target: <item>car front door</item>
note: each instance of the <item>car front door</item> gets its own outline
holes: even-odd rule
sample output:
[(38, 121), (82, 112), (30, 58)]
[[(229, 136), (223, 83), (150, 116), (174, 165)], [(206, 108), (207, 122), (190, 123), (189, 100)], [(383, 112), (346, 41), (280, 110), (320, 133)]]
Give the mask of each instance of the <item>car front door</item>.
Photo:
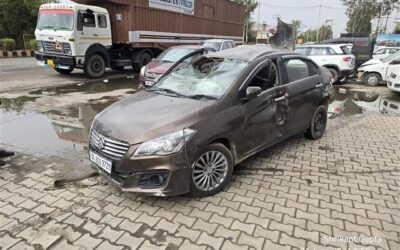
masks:
[[(239, 149), (242, 155), (248, 155), (267, 145), (272, 143), (285, 134), (288, 117), (289, 104), (286, 92), (286, 86), (276, 86), (278, 85), (274, 79), (273, 74), (277, 75), (277, 66), (274, 62), (266, 61), (257, 66), (239, 91), (239, 96), (242, 100), (242, 105), (244, 105), (245, 115), (244, 115), (242, 131), (242, 142)], [(250, 100), (244, 99), (247, 87), (259, 87), (263, 90), (258, 96)]]
[(96, 17), (94, 13), (90, 12), (91, 13), (80, 11), (78, 13), (77, 23), (77, 27), (76, 40), (78, 45), (77, 49), (79, 57), (80, 56), (84, 56), (86, 52), (87, 49), (93, 44), (97, 43), (99, 41), (97, 40), (98, 34), (98, 30), (96, 26)]
[(290, 105), (289, 120), (287, 127), (287, 132), (290, 134), (306, 129), (312, 119), (314, 112), (320, 103), (323, 93), (323, 79), (319, 72), (319, 68), (311, 61), (305, 58), (293, 56), (288, 56), (283, 58), (282, 63), (282, 67), (284, 72), (283, 77), (283, 83), (286, 87)]

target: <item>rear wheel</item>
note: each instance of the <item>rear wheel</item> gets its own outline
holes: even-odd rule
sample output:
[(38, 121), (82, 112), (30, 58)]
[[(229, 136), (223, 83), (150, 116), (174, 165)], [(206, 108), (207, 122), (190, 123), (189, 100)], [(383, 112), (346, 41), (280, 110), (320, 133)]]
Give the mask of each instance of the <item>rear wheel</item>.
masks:
[(368, 86), (378, 86), (380, 84), (381, 80), (381, 76), (379, 74), (375, 73), (368, 73), (364, 78), (364, 83)]
[(327, 124), (327, 110), (325, 106), (321, 105), (316, 110), (313, 116), (310, 127), (306, 131), (305, 135), (308, 139), (315, 140), (320, 139), (323, 135), (325, 131)]
[(105, 61), (104, 61), (103, 57), (98, 54), (93, 54), (95, 55), (91, 55), (86, 62), (83, 69), (86, 74), (92, 78), (99, 78), (103, 76), (105, 71), (106, 65)]
[(140, 72), (141, 68), (149, 63), (152, 59), (152, 55), (147, 52), (142, 52), (139, 58), (138, 62), (132, 63), (132, 65), (133, 71), (138, 72)]
[(335, 83), (338, 81), (339, 75), (337, 70), (333, 68), (328, 68), (328, 69), (332, 75), (333, 79), (332, 82)]
[(189, 192), (196, 197), (201, 197), (213, 195), (221, 191), (229, 182), (232, 176), (233, 168), (233, 160), (231, 152), (222, 144), (213, 144), (204, 149), (198, 156), (192, 166), (192, 172)]
[(74, 69), (75, 68), (67, 69), (54, 68), (56, 72), (61, 73), (59, 74), (64, 74), (66, 75), (71, 73)]

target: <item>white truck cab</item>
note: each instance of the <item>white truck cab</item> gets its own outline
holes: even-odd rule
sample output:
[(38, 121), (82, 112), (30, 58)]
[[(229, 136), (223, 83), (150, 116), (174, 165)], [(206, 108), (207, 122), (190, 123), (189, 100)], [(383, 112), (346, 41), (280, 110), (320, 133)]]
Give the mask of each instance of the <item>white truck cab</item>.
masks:
[[(35, 57), (40, 65), (52, 67), (58, 72), (62, 74), (67, 74), (71, 72), (76, 68), (82, 68), (90, 77), (98, 77), (103, 75), (105, 67), (110, 66), (109, 53), (104, 50), (112, 45), (111, 27), (109, 15), (106, 9), (94, 6), (85, 5), (74, 3), (52, 3), (40, 5), (40, 9), (35, 34), (37, 42), (38, 52)], [(100, 49), (103, 53), (97, 53)]]
[(382, 81), (386, 82), (390, 79), (392, 74), (400, 75), (400, 51), (397, 52), (382, 59), (372, 59), (368, 61), (361, 65), (358, 69), (358, 79), (365, 83), (367, 85), (371, 86), (375, 86), (379, 85)]

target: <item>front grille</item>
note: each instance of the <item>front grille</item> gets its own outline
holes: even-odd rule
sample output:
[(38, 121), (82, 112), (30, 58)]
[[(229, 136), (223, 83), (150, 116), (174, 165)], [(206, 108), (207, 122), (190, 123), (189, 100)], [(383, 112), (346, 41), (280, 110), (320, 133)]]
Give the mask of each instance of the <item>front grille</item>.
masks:
[(90, 140), (90, 144), (101, 152), (108, 156), (112, 158), (122, 159), (129, 149), (129, 144), (125, 142), (116, 139), (103, 135), (94, 129), (91, 130)]
[(68, 43), (63, 42), (59, 42), (59, 46), (56, 46), (56, 42), (54, 41), (41, 41), (43, 48), (44, 52), (47, 53), (51, 53), (66, 54), (70, 54), (71, 52), (71, 45)]

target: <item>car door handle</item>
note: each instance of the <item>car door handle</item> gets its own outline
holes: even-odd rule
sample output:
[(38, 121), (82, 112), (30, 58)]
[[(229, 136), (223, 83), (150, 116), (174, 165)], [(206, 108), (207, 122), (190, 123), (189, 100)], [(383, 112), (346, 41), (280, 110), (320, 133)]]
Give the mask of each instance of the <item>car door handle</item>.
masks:
[(274, 101), (277, 102), (283, 101), (285, 98), (285, 96), (280, 96), (282, 97), (275, 98)]
[(323, 84), (321, 83), (319, 84), (318, 84), (314, 87), (319, 88), (323, 86)]

